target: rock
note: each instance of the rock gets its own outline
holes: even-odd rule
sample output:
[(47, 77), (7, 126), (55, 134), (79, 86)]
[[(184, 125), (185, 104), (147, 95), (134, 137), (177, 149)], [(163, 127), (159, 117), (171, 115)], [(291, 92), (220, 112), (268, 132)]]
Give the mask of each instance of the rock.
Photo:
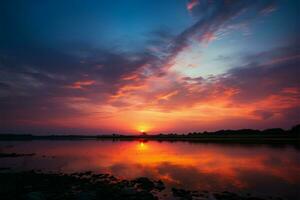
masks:
[(44, 196), (41, 192), (29, 192), (31, 193), (27, 193), (25, 196), (25, 200), (45, 200), (46, 198)]
[(139, 192), (134, 198), (136, 200), (158, 200), (158, 197), (155, 196), (151, 193), (146, 191), (141, 191), (143, 192)]
[(155, 184), (155, 189), (158, 189), (156, 190), (161, 191), (165, 189), (165, 187), (164, 183), (160, 180), (158, 181), (156, 181)]
[(123, 188), (121, 192), (122, 192), (122, 195), (126, 196), (130, 196), (138, 194), (137, 193), (137, 191), (133, 188)]
[(92, 200), (96, 199), (96, 195), (95, 192), (81, 192), (76, 196), (77, 198), (75, 199), (80, 200)]
[(152, 181), (145, 177), (142, 177), (138, 178), (132, 181), (136, 184), (137, 188), (148, 191), (150, 191), (154, 189), (155, 189), (155, 185)]
[(256, 197), (249, 197), (248, 194), (245, 198), (245, 196), (238, 195), (238, 194), (226, 191), (225, 191), (221, 193), (215, 193), (213, 194), (216, 199), (219, 200), (263, 200), (263, 199)]
[[(158, 200), (158, 196), (168, 198), (170, 196), (161, 196), (167, 194), (158, 193), (166, 187), (162, 181), (153, 181), (144, 177), (131, 180), (121, 180), (111, 181), (110, 175), (104, 174), (94, 175), (89, 173), (75, 173), (71, 174), (53, 173), (47, 173), (32, 171), (25, 172), (0, 172), (0, 199), (40, 200), (49, 199), (56, 200), (58, 199), (93, 200), (99, 199), (104, 200)], [(173, 188), (172, 189), (172, 194), (176, 199), (185, 200), (202, 200), (206, 199), (221, 200), (263, 200), (259, 197), (255, 197), (250, 194), (241, 194), (228, 191), (221, 192), (195, 191)]]
[(193, 199), (192, 196), (191, 192), (187, 190), (172, 188), (172, 192), (174, 197), (178, 197), (182, 200), (191, 200)]
[(89, 176), (92, 175), (92, 171), (85, 171), (87, 172), (83, 172), (83, 175)]

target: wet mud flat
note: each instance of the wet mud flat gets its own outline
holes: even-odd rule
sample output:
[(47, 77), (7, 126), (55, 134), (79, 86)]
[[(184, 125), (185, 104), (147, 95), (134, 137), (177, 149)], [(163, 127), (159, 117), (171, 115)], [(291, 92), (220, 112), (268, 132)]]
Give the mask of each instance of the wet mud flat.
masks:
[(71, 199), (78, 200), (157, 200), (161, 199), (188, 200), (258, 200), (275, 199), (280, 200), (283, 198), (277, 197), (256, 197), (248, 193), (243, 195), (225, 191), (220, 192), (200, 191), (191, 191), (178, 188), (171, 188), (169, 192), (166, 192), (165, 184), (160, 180), (152, 180), (145, 177), (142, 177), (131, 180), (118, 179), (108, 174), (95, 174), (90, 171), (70, 174), (60, 173), (46, 173), (39, 171), (33, 171), (15, 172), (8, 170), (0, 170), (0, 193), (1, 199), (6, 200), (20, 199), (23, 200), (56, 200), (63, 199), (67, 200)]

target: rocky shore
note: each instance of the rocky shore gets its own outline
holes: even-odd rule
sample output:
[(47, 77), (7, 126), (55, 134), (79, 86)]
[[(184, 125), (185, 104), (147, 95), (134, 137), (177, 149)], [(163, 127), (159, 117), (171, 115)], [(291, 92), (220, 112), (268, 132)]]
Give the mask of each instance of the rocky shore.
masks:
[[(16, 172), (2, 171), (0, 174), (0, 195), (2, 200), (13, 200), (17, 199), (24, 200), (58, 200), (62, 199), (67, 200), (128, 200), (156, 200), (160, 199), (201, 200), (263, 200), (263, 198), (253, 197), (251, 194), (241, 195), (225, 191), (218, 193), (213, 193), (206, 191), (190, 191), (176, 188), (172, 188), (169, 195), (163, 192), (165, 189), (165, 184), (161, 181), (151, 180), (145, 177), (142, 177), (131, 180), (120, 180), (108, 174), (95, 174), (90, 171), (85, 172), (68, 174), (60, 173), (44, 173), (37, 171)], [(270, 197), (266, 199), (281, 199), (279, 198)]]

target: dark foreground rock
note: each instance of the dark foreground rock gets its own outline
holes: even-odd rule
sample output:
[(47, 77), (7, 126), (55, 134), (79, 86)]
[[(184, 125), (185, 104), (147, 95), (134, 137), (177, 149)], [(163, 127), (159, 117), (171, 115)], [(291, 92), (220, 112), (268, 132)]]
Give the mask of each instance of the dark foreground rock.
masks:
[(81, 200), (94, 200), (92, 199), (111, 200), (157, 200), (158, 198), (152, 194), (154, 192), (160, 190), (162, 186), (158, 182), (152, 181), (147, 178), (142, 178), (130, 181), (126, 180), (119, 180), (114, 177), (107, 174), (92, 174), (91, 172), (68, 174), (60, 174), (56, 173), (48, 174), (40, 173), (33, 171), (28, 172), (9, 173), (0, 173), (0, 193), (1, 199), (6, 200), (18, 199), (23, 200), (57, 200), (62, 199), (66, 200), (70, 199)]
[(266, 198), (255, 197), (250, 194), (243, 195), (229, 192), (227, 191), (222, 192), (196, 191), (174, 188), (173, 187), (166, 197), (160, 192), (166, 188), (162, 181), (156, 181), (143, 177), (137, 178), (133, 180), (120, 180), (108, 174), (95, 174), (90, 171), (70, 174), (56, 173), (44, 173), (35, 171), (19, 172), (9, 172), (0, 172), (0, 199), (3, 200), (158, 200), (159, 195), (161, 200), (165, 199), (186, 200), (261, 200), (274, 199), (279, 200), (282, 198), (276, 198), (272, 197)]
[(252, 196), (251, 194), (241, 195), (243, 194), (238, 194), (226, 191), (215, 193), (210, 193), (207, 191), (193, 191), (181, 189), (172, 188), (172, 190), (173, 196), (180, 200), (283, 200), (283, 198), (279, 197), (269, 197), (265, 198)]

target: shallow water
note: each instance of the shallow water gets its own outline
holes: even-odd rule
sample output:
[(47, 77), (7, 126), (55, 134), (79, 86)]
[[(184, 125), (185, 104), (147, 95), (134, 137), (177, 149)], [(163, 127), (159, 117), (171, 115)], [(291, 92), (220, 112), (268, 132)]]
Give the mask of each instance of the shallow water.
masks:
[(65, 172), (84, 171), (91, 170), (98, 173), (110, 173), (116, 177), (130, 179), (143, 176), (155, 179), (160, 179), (169, 187), (178, 187), (196, 190), (220, 191), (249, 192), (255, 194), (264, 195), (281, 196), (290, 199), (294, 199), (299, 198), (300, 178), (300, 149), (290, 145), (273, 146), (269, 145), (222, 144), (210, 143), (166, 142), (144, 141), (105, 141), (85, 140), (83, 141), (24, 141), (0, 142), (0, 152), (5, 153), (35, 153), (35, 156), (28, 156), (12, 158), (0, 158), (0, 168), (6, 168), (7, 167), (16, 170), (21, 170), (40, 169), (44, 171), (60, 171)]

